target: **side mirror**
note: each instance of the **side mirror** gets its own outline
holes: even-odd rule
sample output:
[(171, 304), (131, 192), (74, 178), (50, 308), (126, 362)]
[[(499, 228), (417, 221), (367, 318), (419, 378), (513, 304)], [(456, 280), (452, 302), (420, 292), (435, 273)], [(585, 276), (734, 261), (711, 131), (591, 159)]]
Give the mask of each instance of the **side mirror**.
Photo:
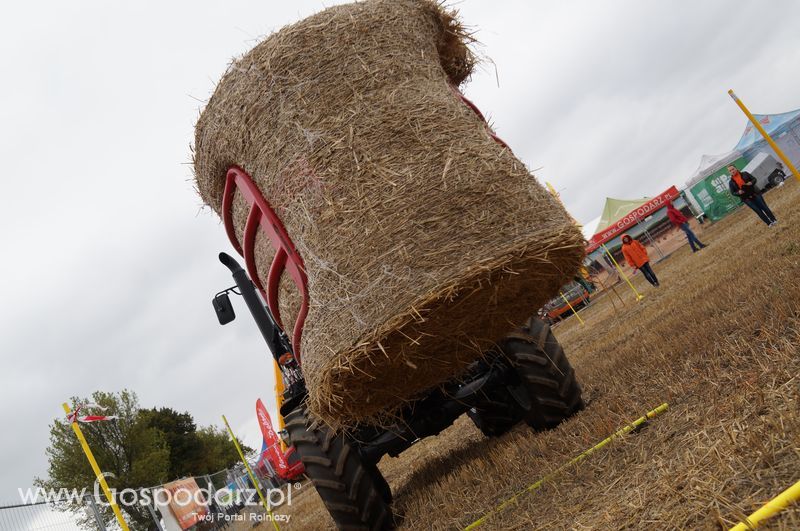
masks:
[(215, 296), (212, 301), (213, 306), (219, 322), (222, 325), (227, 324), (235, 319), (235, 313), (227, 292), (223, 292)]

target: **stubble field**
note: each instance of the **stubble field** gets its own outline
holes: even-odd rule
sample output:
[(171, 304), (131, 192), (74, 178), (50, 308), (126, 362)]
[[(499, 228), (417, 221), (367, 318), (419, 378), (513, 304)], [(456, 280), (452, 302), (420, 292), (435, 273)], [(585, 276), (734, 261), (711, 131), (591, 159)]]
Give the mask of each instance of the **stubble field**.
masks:
[[(632, 282), (646, 297), (639, 303), (624, 283), (616, 287), (626, 305), (602, 295), (580, 314), (587, 324), (582, 327), (574, 317), (553, 327), (575, 368), (588, 408), (550, 432), (534, 433), (522, 424), (500, 438), (487, 439), (464, 416), (439, 436), (421, 441), (397, 458), (384, 458), (379, 465), (394, 493), (394, 508), (404, 529), (462, 529), (506, 499), (650, 409), (668, 401), (670, 409), (639, 432), (621, 438), (536, 491), (522, 496), (510, 508), (487, 519), (484, 529), (726, 529), (800, 479), (800, 244), (800, 184), (789, 182), (765, 196), (780, 222), (770, 229), (745, 207), (697, 235), (711, 246), (693, 255), (686, 245), (654, 267), (662, 286), (654, 289), (636, 274)], [(292, 506), (279, 510), (292, 516), (286, 529), (329, 529), (334, 525), (312, 487), (307, 484), (294, 498)], [(767, 529), (800, 529), (800, 506), (796, 505), (769, 522)]]

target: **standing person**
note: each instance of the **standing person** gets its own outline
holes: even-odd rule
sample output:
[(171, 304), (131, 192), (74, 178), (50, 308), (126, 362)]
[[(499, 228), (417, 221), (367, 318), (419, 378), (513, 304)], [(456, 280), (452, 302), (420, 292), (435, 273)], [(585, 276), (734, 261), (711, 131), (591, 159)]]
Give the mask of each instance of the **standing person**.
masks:
[(692, 251), (695, 252), (707, 246), (701, 242), (693, 232), (690, 227), (687, 218), (675, 207), (671, 201), (667, 203), (667, 215), (671, 223), (675, 226), (683, 230), (686, 235)]
[(622, 238), (622, 252), (628, 264), (632, 267), (641, 271), (649, 283), (656, 287), (660, 286), (659, 282), (649, 263), (649, 256), (644, 246), (638, 241), (631, 238), (628, 234), (624, 234)]
[(770, 227), (776, 224), (777, 220), (763, 198), (761, 190), (757, 187), (756, 180), (750, 173), (746, 172), (741, 173), (735, 166), (731, 165), (727, 168), (731, 178), (728, 185), (731, 193), (739, 198), (749, 207)]

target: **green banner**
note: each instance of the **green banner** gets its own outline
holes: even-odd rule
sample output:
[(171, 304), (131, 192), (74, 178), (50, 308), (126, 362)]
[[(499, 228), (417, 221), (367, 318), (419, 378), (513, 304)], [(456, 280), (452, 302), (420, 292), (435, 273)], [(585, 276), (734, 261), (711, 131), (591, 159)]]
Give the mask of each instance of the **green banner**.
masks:
[[(730, 179), (727, 170), (727, 166), (724, 166), (691, 187), (690, 191), (704, 211), (707, 217), (713, 221), (718, 221), (737, 208), (742, 202), (730, 193), (728, 184)], [(741, 170), (746, 164), (745, 158), (739, 158), (731, 164)]]

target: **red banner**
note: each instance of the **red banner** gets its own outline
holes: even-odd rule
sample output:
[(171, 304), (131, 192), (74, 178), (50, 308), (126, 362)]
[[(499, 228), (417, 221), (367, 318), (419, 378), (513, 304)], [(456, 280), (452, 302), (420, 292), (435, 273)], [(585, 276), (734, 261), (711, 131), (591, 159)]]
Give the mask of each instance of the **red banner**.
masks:
[(266, 442), (269, 461), (279, 476), (283, 477), (288, 473), (289, 466), (281, 447), (279, 438), (272, 426), (271, 419), (261, 399), (258, 399), (256, 403), (256, 413), (264, 440)]
[(677, 198), (680, 194), (676, 187), (672, 185), (669, 189), (633, 210), (608, 227), (595, 234), (588, 242), (586, 252), (591, 253), (603, 244), (619, 235), (629, 228), (662, 208), (666, 207), (667, 203)]

